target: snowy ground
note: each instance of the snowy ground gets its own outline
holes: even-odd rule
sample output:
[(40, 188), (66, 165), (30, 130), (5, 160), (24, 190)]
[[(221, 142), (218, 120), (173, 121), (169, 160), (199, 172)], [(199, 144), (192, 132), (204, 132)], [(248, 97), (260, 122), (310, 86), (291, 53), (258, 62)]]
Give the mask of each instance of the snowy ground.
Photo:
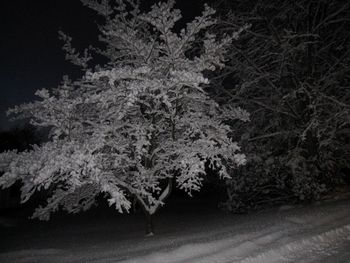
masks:
[(188, 262), (215, 263), (228, 262), (253, 263), (298, 262), (331, 263), (350, 262), (350, 199), (329, 201), (305, 207), (283, 207), (247, 215), (232, 215), (216, 211), (210, 206), (184, 206), (162, 211), (156, 219), (157, 234), (152, 238), (143, 237), (143, 219), (141, 215), (119, 216), (111, 210), (97, 210), (84, 215), (72, 216), (58, 216), (46, 223), (16, 220), (7, 216), (0, 217), (0, 262), (122, 262), (163, 263)]

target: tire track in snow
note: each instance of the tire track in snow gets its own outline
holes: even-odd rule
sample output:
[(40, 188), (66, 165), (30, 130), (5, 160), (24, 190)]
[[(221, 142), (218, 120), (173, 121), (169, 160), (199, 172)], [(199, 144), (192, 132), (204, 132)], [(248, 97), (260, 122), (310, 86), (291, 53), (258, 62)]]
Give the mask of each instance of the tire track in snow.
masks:
[[(315, 211), (309, 211), (305, 214), (296, 213), (292, 212), (292, 221), (290, 212), (280, 218), (286, 222), (292, 223), (292, 225), (286, 225), (284, 231), (280, 233), (272, 232), (267, 238), (271, 235), (275, 237), (278, 236), (281, 238), (273, 238), (274, 242), (265, 243), (262, 248), (258, 248), (260, 244), (259, 239), (252, 239), (251, 242), (256, 245), (255, 249), (238, 249), (244, 247), (244, 243), (239, 247), (234, 247), (226, 251), (222, 251), (200, 261), (192, 261), (197, 263), (226, 262), (253, 263), (257, 262), (262, 263), (287, 262), (303, 262), (302, 259), (294, 260), (290, 261), (285, 258), (286, 252), (291, 252), (293, 247), (300, 256), (302, 251), (311, 254), (317, 254), (316, 252), (326, 251), (328, 245), (334, 249), (337, 245), (337, 237), (340, 233), (338, 243), (345, 241), (342, 234), (342, 229), (350, 235), (350, 229), (349, 209), (337, 210), (337, 213), (331, 213), (318, 209)], [(295, 248), (299, 244), (304, 244), (305, 250)], [(305, 237), (305, 232), (309, 236), (305, 239), (299, 237)], [(316, 241), (322, 241), (322, 247)], [(249, 256), (248, 258), (242, 257), (244, 254)], [(328, 244), (324, 242), (329, 237)], [(306, 246), (307, 243), (314, 244), (314, 246), (310, 245)]]
[[(317, 224), (321, 231), (317, 231), (317, 233), (309, 233), (310, 236), (306, 238), (300, 238), (301, 236), (305, 236), (305, 232), (309, 232), (311, 230), (306, 228), (301, 229), (295, 225), (291, 228), (286, 225), (286, 229), (284, 231), (276, 232), (270, 232), (267, 236), (259, 238), (253, 237), (249, 242), (243, 242), (238, 246), (233, 246), (229, 247), (225, 250), (217, 251), (214, 255), (204, 256), (200, 260), (196, 259), (192, 259), (185, 262), (207, 263), (220, 262), (258, 263), (291, 262), (303, 262), (301, 259), (297, 260), (290, 260), (286, 258), (287, 255), (292, 256), (293, 249), (297, 255), (301, 255), (302, 253), (317, 254), (317, 252), (328, 251), (335, 248), (338, 244), (345, 240), (346, 235), (350, 236), (350, 231), (349, 218), (344, 216), (336, 218), (328, 217), (327, 220), (322, 220), (323, 224)], [(341, 227), (334, 228), (326, 227), (326, 225), (336, 221)], [(314, 225), (310, 225), (311, 229)], [(324, 256), (328, 255), (323, 253)], [(269, 240), (271, 242), (265, 242)]]
[[(349, 224), (305, 238), (290, 241), (278, 247), (271, 247), (267, 251), (264, 246), (268, 247), (277, 241), (282, 236), (286, 234), (285, 231), (278, 231), (263, 235), (250, 235), (248, 239), (241, 241), (237, 241), (243, 237), (237, 236), (234, 238), (199, 244), (189, 244), (168, 252), (161, 252), (150, 255), (123, 261), (123, 263), (136, 263), (140, 262), (149, 263), (178, 263), (182, 262), (201, 263), (270, 263), (304, 262), (303, 259), (307, 256), (308, 260), (310, 255), (317, 258), (331, 255), (335, 248), (344, 241), (349, 240), (350, 234), (350, 224)], [(253, 256), (246, 256), (254, 254)]]
[[(121, 262), (128, 263), (146, 262), (153, 263), (178, 263), (182, 262), (201, 263), (227, 262), (250, 263), (304, 262), (302, 257), (319, 256), (321, 253), (323, 257), (331, 254), (334, 249), (345, 240), (350, 234), (349, 213), (349, 209), (343, 209), (335, 211), (328, 209), (317, 208), (314, 210), (308, 210), (304, 215), (303, 210), (295, 211), (279, 214), (277, 222), (273, 222), (270, 227), (256, 231), (250, 231), (245, 234), (208, 242), (187, 244), (171, 250), (154, 253), (131, 259)], [(343, 206), (342, 208), (349, 208), (349, 206)]]
[(350, 234), (350, 224), (349, 224), (342, 227), (333, 229), (329, 231), (311, 237), (293, 241), (278, 248), (275, 248), (257, 255), (253, 257), (248, 257), (239, 261), (229, 261), (235, 263), (260, 263), (295, 262), (308, 262), (303, 260), (307, 256), (313, 256), (315, 261), (320, 257), (329, 256), (333, 253), (335, 253), (334, 249), (342, 242), (349, 240)]
[[(259, 240), (262, 242), (272, 242), (280, 236), (283, 235), (281, 226), (274, 227), (275, 238), (271, 234), (271, 228), (262, 230), (262, 231), (251, 233), (235, 235), (234, 237), (217, 240), (208, 242), (194, 243), (183, 245), (175, 249), (155, 253), (122, 261), (122, 263), (165, 263), (196, 262), (204, 258), (210, 258), (212, 255), (221, 254), (225, 251), (231, 251), (233, 246), (237, 248), (237, 253), (243, 245), (246, 251), (248, 249), (252, 250), (256, 249), (256, 245), (250, 240)], [(265, 239), (269, 236), (268, 241)], [(213, 260), (208, 262), (214, 262)]]

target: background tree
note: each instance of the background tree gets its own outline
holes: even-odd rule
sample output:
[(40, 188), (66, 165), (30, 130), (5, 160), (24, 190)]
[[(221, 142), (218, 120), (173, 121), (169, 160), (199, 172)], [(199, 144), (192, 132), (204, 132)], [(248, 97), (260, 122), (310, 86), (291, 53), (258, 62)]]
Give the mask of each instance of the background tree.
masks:
[(0, 151), (3, 152), (3, 151), (16, 149), (22, 151), (30, 149), (33, 144), (38, 144), (44, 141), (45, 136), (44, 133), (41, 133), (31, 125), (26, 123), (23, 125), (17, 125), (8, 130), (0, 131)]
[[(235, 106), (242, 106), (251, 112), (252, 122), (238, 125), (242, 142), (249, 161), (247, 165), (229, 183), (227, 208), (232, 210), (253, 207), (273, 202), (280, 203), (289, 200), (312, 200), (331, 189), (341, 181), (337, 171), (343, 167), (349, 167), (350, 159), (350, 94), (349, 90), (350, 46), (350, 2), (341, 0), (293, 1), (238, 1), (219, 1), (223, 8), (221, 25), (215, 29), (226, 32), (238, 30), (241, 26), (246, 25), (244, 34), (231, 45), (226, 66), (221, 73), (212, 79), (212, 84), (217, 88), (213, 90), (217, 99)], [(227, 10), (235, 11), (228, 14)]]
[(104, 17), (105, 23), (100, 29), (102, 34), (100, 38), (105, 44), (104, 49), (94, 49), (109, 61), (103, 65), (91, 69), (91, 56), (88, 49), (81, 54), (71, 46), (71, 38), (62, 33), (68, 60), (82, 67), (85, 76), (75, 82), (65, 78), (62, 85), (50, 92), (44, 89), (37, 91), (40, 100), (8, 110), (10, 114), (29, 119), (35, 127), (50, 127), (50, 141), (33, 147), (33, 150), (20, 152), (13, 151), (2, 153), (0, 166), (5, 172), (0, 181), (1, 187), (8, 187), (18, 180), (22, 181), (22, 202), (27, 201), (36, 190), (53, 188), (54, 192), (45, 205), (37, 209), (32, 216), (41, 219), (49, 219), (49, 215), (60, 207), (72, 213), (87, 209), (95, 202), (96, 194), (105, 193), (109, 202), (120, 212), (130, 210), (130, 198), (135, 197), (148, 217), (148, 234), (154, 233), (151, 217), (164, 202), (171, 191), (173, 184), (190, 194), (201, 189), (206, 164), (216, 170), (221, 178), (229, 178), (227, 167), (245, 164), (245, 155), (239, 153), (240, 148), (232, 139), (232, 130), (225, 120), (232, 119), (249, 120), (249, 115), (240, 108), (221, 107), (202, 89), (210, 83), (203, 73), (223, 66), (225, 51), (237, 34), (216, 36), (207, 32), (217, 21), (213, 18), (214, 10), (205, 5), (203, 13), (181, 29), (177, 29), (175, 23), (182, 18), (180, 11), (174, 8), (175, 1), (153, 5), (148, 13), (142, 13), (137, 1), (116, 1), (114, 6), (107, 1), (86, 1), (82, 2)]
[[(17, 125), (8, 130), (2, 131), (0, 133), (0, 152), (16, 149), (20, 151), (31, 149), (33, 144), (37, 144), (43, 141), (43, 134), (39, 134), (31, 125), (26, 124), (24, 125)], [(20, 184), (19, 182), (6, 189), (0, 189), (0, 210), (4, 209), (17, 208), (20, 204)], [(0, 172), (0, 176), (4, 173)]]

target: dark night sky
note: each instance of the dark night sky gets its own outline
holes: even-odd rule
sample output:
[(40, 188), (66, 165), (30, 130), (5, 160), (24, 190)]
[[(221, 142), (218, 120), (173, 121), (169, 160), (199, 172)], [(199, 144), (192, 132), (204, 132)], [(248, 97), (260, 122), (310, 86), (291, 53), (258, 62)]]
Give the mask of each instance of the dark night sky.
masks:
[[(1, 31), (0, 50), (0, 130), (6, 129), (11, 125), (5, 113), (8, 108), (35, 99), (34, 93), (37, 89), (55, 87), (61, 82), (63, 75), (77, 76), (79, 69), (65, 60), (65, 54), (61, 48), (63, 44), (58, 38), (58, 29), (73, 37), (73, 45), (77, 48), (83, 48), (96, 43), (98, 33), (96, 25), (97, 16), (93, 11), (83, 6), (79, 0), (39, 0), (33, 1), (15, 0), (1, 2), (0, 14), (1, 20), (0, 27)], [(184, 11), (184, 16), (192, 15), (193, 11), (198, 11), (202, 5), (199, 0), (180, 0), (177, 6)]]
[(12, 0), (10, 1), (4, 1), (1, 5), (1, 15), (0, 70), (0, 129), (6, 129), (9, 125), (5, 112), (7, 108), (21, 103), (30, 101), (35, 98), (34, 94), (35, 90), (45, 87), (46, 88), (57, 86), (60, 82), (64, 74), (76, 74), (78, 69), (64, 59), (65, 55), (61, 48), (63, 43), (58, 39), (58, 30), (62, 30), (68, 34), (74, 37), (73, 42), (77, 47), (87, 45), (95, 40), (97, 32), (94, 22), (95, 18), (93, 11), (83, 7), (79, 0), (64, 1), (60, 0), (40, 1), (26, 1)]

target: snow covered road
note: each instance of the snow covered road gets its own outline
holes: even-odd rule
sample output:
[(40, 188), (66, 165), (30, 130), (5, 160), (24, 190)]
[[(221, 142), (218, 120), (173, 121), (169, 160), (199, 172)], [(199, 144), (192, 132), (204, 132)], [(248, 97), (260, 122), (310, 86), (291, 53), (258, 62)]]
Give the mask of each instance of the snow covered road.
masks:
[[(279, 216), (278, 224), (271, 222), (271, 226), (266, 228), (243, 234), (234, 235), (230, 237), (203, 243), (187, 244), (166, 252), (156, 252), (123, 261), (125, 263), (137, 262), (150, 263), (173, 263), (178, 262), (211, 263), (235, 262), (240, 263), (266, 263), (289, 262), (350, 262), (350, 208), (349, 204), (345, 204), (341, 205), (337, 204), (336, 206), (325, 210), (324, 207), (314, 208), (309, 211), (305, 208), (300, 210), (293, 210)], [(264, 215), (256, 218), (256, 224), (260, 224), (260, 220), (265, 221)]]
[[(157, 236), (149, 238), (142, 237), (142, 221), (132, 221), (132, 216), (122, 223), (112, 221), (100, 222), (107, 219), (101, 219), (93, 224), (82, 223), (69, 229), (72, 236), (58, 235), (68, 227), (57, 225), (51, 232), (41, 233), (34, 237), (30, 237), (30, 232), (23, 233), (22, 241), (16, 240), (16, 247), (4, 251), (0, 249), (0, 262), (90, 262), (99, 263), (103, 262), (144, 263), (178, 263), (182, 262), (197, 263), (224, 263), (228, 262), (247, 263), (268, 263), (287, 262), (310, 263), (350, 263), (350, 199), (340, 201), (333, 201), (311, 206), (285, 207), (248, 215), (236, 215), (214, 212), (210, 210), (202, 209), (181, 214), (170, 211), (159, 215), (157, 222)], [(103, 236), (97, 238), (98, 233)], [(81, 232), (86, 234), (80, 237)], [(98, 221), (100, 226), (95, 226)]]

